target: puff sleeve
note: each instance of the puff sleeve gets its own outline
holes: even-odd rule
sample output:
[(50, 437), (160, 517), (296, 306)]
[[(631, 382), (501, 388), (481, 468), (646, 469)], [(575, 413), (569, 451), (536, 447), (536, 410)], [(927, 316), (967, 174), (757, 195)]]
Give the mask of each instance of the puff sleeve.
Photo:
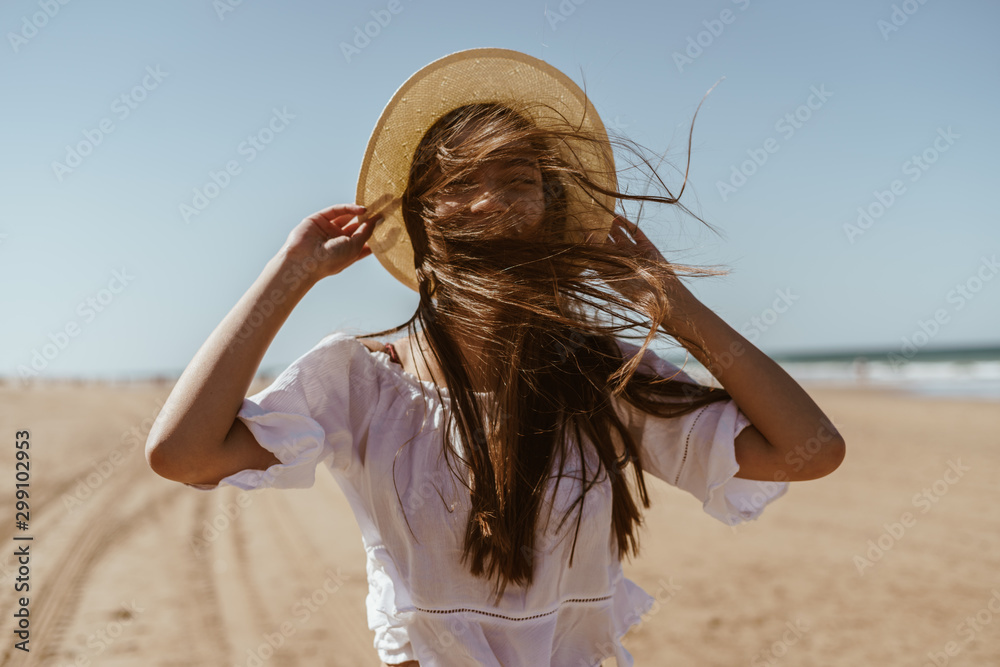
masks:
[[(332, 467), (345, 471), (354, 466), (363, 464), (363, 449), (366, 444), (373, 408), (378, 404), (379, 384), (367, 348), (352, 336), (338, 332), (325, 338), (281, 373), (269, 387), (244, 400), (237, 416), (248, 428), (261, 446), (274, 454), (282, 463), (272, 465), (267, 470), (245, 469), (224, 478), (218, 482), (246, 490), (261, 488), (308, 488), (314, 485), (317, 465), (326, 462)], [(198, 490), (213, 490), (218, 486), (186, 484)]]
[[(735, 455), (735, 437), (751, 423), (733, 400), (729, 399), (709, 404), (680, 417), (666, 418), (651, 415), (621, 401), (629, 429), (639, 446), (641, 463), (644, 471), (690, 493), (701, 501), (705, 512), (730, 526), (759, 517), (766, 505), (785, 494), (790, 483), (750, 480), (734, 477), (740, 468)], [(694, 381), (676, 366), (647, 349), (639, 369), (659, 375), (689, 382)], [(639, 347), (623, 342), (619, 343), (627, 359), (638, 351)]]

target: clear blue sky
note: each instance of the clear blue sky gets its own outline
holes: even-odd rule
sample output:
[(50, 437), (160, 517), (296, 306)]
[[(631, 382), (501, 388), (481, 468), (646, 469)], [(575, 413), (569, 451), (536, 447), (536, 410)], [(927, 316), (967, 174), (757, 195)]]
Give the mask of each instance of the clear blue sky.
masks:
[[(945, 313), (928, 346), (1000, 343), (1000, 269), (988, 262), (1000, 252), (996, 197), (1000, 141), (998, 92), (1000, 4), (984, 0), (814, 3), (751, 0), (674, 3), (582, 1), (331, 3), (314, 1), (153, 3), (12, 0), (0, 6), (0, 80), (5, 97), (0, 135), (0, 280), (5, 327), (0, 328), (0, 375), (13, 376), (67, 326), (76, 331), (41, 375), (110, 377), (159, 372), (179, 373), (303, 217), (334, 203), (353, 201), (360, 162), (374, 123), (397, 87), (421, 66), (454, 51), (483, 46), (513, 48), (545, 60), (585, 85), (604, 121), (683, 168), (688, 128), (701, 96), (723, 75), (696, 120), (690, 181), (682, 201), (723, 232), (720, 237), (692, 219), (666, 210), (647, 221), (646, 231), (671, 259), (730, 267), (731, 275), (687, 282), (700, 299), (767, 353), (898, 346), (937, 314)], [(316, 286), (291, 316), (263, 360), (262, 369), (281, 369), (332, 330), (373, 331), (408, 319), (417, 298), (370, 257)], [(186, 222), (178, 209), (233, 159), (242, 169), (203, 211)], [(269, 124), (277, 108), (294, 116), (253, 159), (240, 145)], [(342, 48), (373, 20), (372, 12), (392, 19), (348, 62)], [(56, 168), (79, 143), (97, 143), (70, 172)], [(732, 173), (754, 154), (768, 159), (742, 182)], [(859, 207), (881, 214), (850, 235), (844, 225), (857, 225)], [(769, 312), (780, 292), (792, 298), (779, 316)], [(101, 295), (114, 297), (98, 311), (86, 302)], [(933, 164), (911, 162), (924, 153)]]

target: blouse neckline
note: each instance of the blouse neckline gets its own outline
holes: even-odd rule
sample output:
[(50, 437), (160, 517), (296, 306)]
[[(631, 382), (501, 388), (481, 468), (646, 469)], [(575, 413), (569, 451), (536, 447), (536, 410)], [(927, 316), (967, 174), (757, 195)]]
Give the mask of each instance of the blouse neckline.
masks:
[[(451, 396), (449, 389), (444, 386), (438, 385), (430, 381), (423, 380), (405, 370), (402, 365), (398, 360), (394, 361), (391, 356), (384, 348), (379, 350), (372, 350), (359, 341), (357, 342), (389, 371), (394, 376), (412, 384), (416, 384), (425, 389), (432, 391), (440, 391), (443, 397), (450, 400)], [(489, 392), (472, 392), (478, 396), (487, 396)]]

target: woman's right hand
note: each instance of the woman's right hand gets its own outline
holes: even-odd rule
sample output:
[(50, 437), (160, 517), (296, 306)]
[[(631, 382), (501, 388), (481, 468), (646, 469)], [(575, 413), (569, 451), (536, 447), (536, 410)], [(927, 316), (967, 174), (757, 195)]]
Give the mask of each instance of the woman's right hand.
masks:
[(383, 219), (382, 214), (372, 219), (367, 216), (365, 207), (352, 204), (339, 204), (319, 211), (303, 219), (290, 233), (282, 249), (290, 259), (301, 265), (303, 272), (318, 280), (339, 273), (358, 260), (373, 253), (367, 243), (376, 223)]

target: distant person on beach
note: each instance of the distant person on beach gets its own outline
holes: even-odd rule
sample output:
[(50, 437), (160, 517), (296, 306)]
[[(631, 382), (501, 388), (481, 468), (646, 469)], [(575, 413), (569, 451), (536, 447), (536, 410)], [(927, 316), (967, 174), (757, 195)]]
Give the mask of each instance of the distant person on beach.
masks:
[[(570, 79), (544, 62), (514, 51), (475, 48), (445, 57), (416, 72), (397, 92), (378, 121), (362, 165), (357, 202), (321, 209), (298, 223), (264, 271), (203, 345), (175, 385), (147, 441), (147, 461), (158, 475), (207, 491), (225, 483), (242, 489), (311, 487), (322, 463), (350, 501), (363, 537), (368, 576), (367, 614), (377, 653), (385, 665), (490, 665), (494, 666), (595, 665), (613, 656), (620, 667), (634, 664), (620, 639), (656, 601), (622, 574), (621, 559), (637, 552), (642, 509), (649, 507), (644, 472), (693, 494), (711, 516), (730, 525), (755, 518), (794, 481), (817, 479), (835, 471), (844, 457), (845, 442), (821, 409), (787, 373), (694, 297), (678, 277), (711, 274), (667, 261), (638, 225), (619, 214), (625, 201), (680, 205), (677, 197), (620, 193), (610, 140), (592, 104)], [(359, 337), (334, 331), (291, 364), (266, 390), (244, 397), (269, 345), (295, 306), (316, 283), (371, 255), (420, 297), (415, 314), (400, 326)], [(679, 342), (711, 372), (723, 388), (701, 385), (647, 348), (660, 336)], [(379, 297), (362, 283), (338, 278), (342, 290)], [(406, 328), (407, 336), (387, 344), (372, 340)], [(639, 331), (640, 346), (621, 340), (623, 331)]]
[(852, 364), (852, 369), (855, 382), (861, 384), (865, 384), (869, 381), (870, 371), (869, 362), (866, 357), (856, 357)]

